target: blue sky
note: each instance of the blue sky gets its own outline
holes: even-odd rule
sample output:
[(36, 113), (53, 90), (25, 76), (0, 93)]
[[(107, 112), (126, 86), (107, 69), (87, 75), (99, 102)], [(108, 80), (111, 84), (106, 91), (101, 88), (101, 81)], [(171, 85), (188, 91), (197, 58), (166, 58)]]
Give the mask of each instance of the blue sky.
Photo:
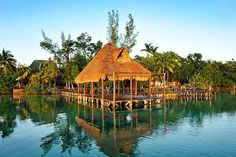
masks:
[(153, 45), (158, 46), (160, 52), (165, 51), (173, 51), (179, 54), (180, 56), (185, 57), (190, 53), (201, 53), (204, 59), (209, 59), (221, 61), (236, 59), (236, 0), (200, 0), (196, 1), (178, 0), (119, 0), (115, 1), (111, 0), (42, 0), (0, 0), (0, 21), (0, 49), (4, 48), (11, 51), (19, 63), (25, 63), (29, 65), (34, 59), (47, 59), (52, 56), (40, 48), (39, 44), (42, 39), (41, 29), (43, 29), (49, 37), (56, 42), (60, 42), (60, 32), (62, 31), (66, 34), (70, 34), (74, 40), (83, 32), (88, 32), (92, 37), (94, 41), (100, 40), (106, 43), (107, 12), (113, 9), (119, 11), (120, 19), (120, 33), (123, 33), (125, 24), (128, 20), (128, 14), (131, 13), (135, 21), (136, 29), (139, 33), (136, 46), (134, 48), (131, 56), (138, 54), (144, 55), (140, 50), (144, 47), (144, 43), (153, 43)]

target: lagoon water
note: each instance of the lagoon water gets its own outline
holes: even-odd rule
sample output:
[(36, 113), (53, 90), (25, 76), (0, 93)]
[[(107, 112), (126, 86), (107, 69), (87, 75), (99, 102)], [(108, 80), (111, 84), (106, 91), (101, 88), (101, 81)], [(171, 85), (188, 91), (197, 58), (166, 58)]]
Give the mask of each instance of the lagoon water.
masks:
[(175, 157), (180, 156), (206, 157), (221, 156), (236, 156), (236, 96), (228, 93), (220, 93), (211, 101), (203, 100), (199, 101), (193, 100), (188, 100), (167, 101), (165, 105), (161, 108), (145, 109), (136, 109), (131, 113), (127, 111), (118, 111), (114, 114), (95, 108), (88, 107), (66, 99), (62, 97), (35, 96), (25, 97), (19, 100), (15, 100), (10, 96), (0, 96), (0, 157), (16, 157), (29, 156), (33, 157), (44, 156), (46, 157), (89, 156), (171, 156)]

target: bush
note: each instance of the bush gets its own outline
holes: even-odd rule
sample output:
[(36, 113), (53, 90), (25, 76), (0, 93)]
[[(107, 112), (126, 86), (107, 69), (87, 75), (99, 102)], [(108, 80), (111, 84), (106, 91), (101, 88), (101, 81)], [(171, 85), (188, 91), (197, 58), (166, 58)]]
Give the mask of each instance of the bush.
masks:
[(25, 86), (25, 93), (28, 94), (55, 94), (59, 92), (58, 88), (54, 85), (53, 87), (52, 85), (52, 87), (41, 84), (29, 84)]

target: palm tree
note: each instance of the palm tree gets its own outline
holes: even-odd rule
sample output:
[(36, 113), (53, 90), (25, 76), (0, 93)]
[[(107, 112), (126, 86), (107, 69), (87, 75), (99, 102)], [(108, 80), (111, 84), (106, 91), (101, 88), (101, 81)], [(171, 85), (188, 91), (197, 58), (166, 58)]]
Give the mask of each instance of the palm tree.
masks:
[(174, 73), (175, 69), (179, 67), (181, 67), (180, 59), (178, 55), (173, 52), (163, 52), (165, 53), (160, 53), (156, 54), (153, 56), (154, 60), (154, 61), (156, 64), (155, 68), (156, 72), (161, 73), (162, 73), (163, 77), (163, 82), (165, 85), (165, 76), (167, 72), (167, 74), (172, 73)]
[(51, 61), (47, 61), (49, 62), (42, 62), (39, 67), (41, 75), (42, 81), (44, 84), (48, 84), (49, 86), (54, 82), (55, 84), (55, 80), (56, 78), (59, 74), (58, 69), (55, 62)]
[(19, 88), (21, 88), (23, 80), (28, 77), (31, 72), (31, 69), (26, 65), (19, 65), (17, 69), (17, 74), (19, 77), (18, 76), (19, 84)]
[(143, 51), (144, 51), (153, 55), (157, 53), (157, 51), (158, 47), (154, 46), (153, 47), (151, 42), (150, 44), (145, 43), (145, 49), (140, 50)]
[(9, 50), (4, 50), (3, 48), (2, 53), (0, 53), (0, 69), (2, 69), (4, 73), (10, 72), (14, 72), (16, 69), (16, 59), (15, 61), (14, 57)]

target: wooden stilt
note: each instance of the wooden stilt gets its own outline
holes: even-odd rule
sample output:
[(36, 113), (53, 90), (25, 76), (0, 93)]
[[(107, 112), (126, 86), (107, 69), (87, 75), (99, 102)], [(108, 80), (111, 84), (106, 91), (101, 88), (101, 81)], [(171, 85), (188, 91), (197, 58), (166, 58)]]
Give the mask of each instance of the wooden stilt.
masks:
[(102, 108), (102, 132), (103, 134), (105, 129), (104, 128), (104, 108)]
[(137, 83), (138, 83), (136, 79), (135, 80), (135, 96), (137, 96)]
[(124, 83), (124, 79), (122, 82), (122, 87), (123, 95), (125, 95), (125, 90)]
[(100, 80), (102, 81), (102, 96), (101, 105), (103, 109), (104, 106), (104, 80)]
[(78, 96), (80, 93), (80, 84), (79, 83), (77, 84), (78, 90)]
[(120, 80), (118, 80), (118, 99), (120, 96)]
[(151, 76), (150, 74), (149, 78), (148, 82), (149, 81), (148, 85), (149, 83), (148, 88), (148, 94), (150, 98), (151, 96)]
[(80, 105), (78, 103), (78, 115), (77, 115), (79, 118), (80, 114)]
[(132, 81), (133, 77), (131, 75), (130, 80), (130, 108), (132, 111), (132, 93), (133, 95), (132, 90)]
[(94, 122), (94, 108), (92, 107), (91, 113), (92, 111), (91, 115), (92, 121), (92, 125)]
[(86, 83), (84, 83), (84, 97), (86, 94)]
[(90, 86), (91, 94), (91, 100), (92, 98), (91, 103), (92, 101), (92, 105), (93, 107), (94, 95), (94, 86), (92, 81), (91, 84), (91, 88)]
[(116, 93), (116, 86), (115, 73), (113, 73), (113, 110), (115, 107)]
[(84, 104), (84, 118), (86, 121), (86, 106)]

